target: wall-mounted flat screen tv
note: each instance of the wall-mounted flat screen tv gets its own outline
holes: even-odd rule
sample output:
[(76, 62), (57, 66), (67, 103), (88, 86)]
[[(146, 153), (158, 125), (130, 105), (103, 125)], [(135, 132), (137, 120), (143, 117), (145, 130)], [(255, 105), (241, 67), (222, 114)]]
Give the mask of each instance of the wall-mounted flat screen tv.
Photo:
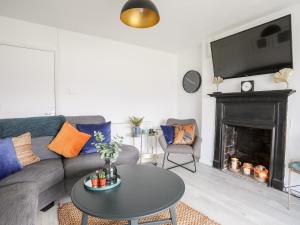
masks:
[(238, 33), (215, 41), (211, 43), (211, 48), (213, 61), (214, 75), (223, 77), (224, 79), (272, 73), (278, 72), (280, 69), (287, 68), (293, 68), (292, 45), (291, 14), (289, 15), (258, 26)]

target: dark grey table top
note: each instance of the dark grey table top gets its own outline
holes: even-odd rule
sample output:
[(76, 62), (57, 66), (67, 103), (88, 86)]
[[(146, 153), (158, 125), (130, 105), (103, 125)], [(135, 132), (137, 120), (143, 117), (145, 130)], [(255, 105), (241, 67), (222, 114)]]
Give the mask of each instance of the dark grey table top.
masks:
[(128, 166), (118, 166), (118, 172), (122, 180), (121, 185), (113, 189), (101, 192), (93, 192), (85, 189), (83, 183), (84, 178), (80, 179), (74, 186), (71, 193), (71, 198), (74, 205), (83, 212), (89, 215), (106, 219), (118, 220), (136, 218), (148, 215), (154, 214), (168, 208), (178, 202), (184, 193), (185, 189), (185, 185), (182, 179), (174, 173), (157, 167), (143, 166), (142, 165)]

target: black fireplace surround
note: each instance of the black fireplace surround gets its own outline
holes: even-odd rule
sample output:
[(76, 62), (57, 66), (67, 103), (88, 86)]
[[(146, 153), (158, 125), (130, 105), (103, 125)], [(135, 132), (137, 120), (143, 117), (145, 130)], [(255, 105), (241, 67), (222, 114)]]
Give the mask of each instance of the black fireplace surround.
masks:
[(224, 169), (224, 137), (225, 126), (234, 126), (256, 128), (270, 130), (272, 131), (271, 150), (269, 168), (269, 181), (268, 185), (277, 189), (282, 190), (284, 185), (284, 166), (285, 156), (286, 134), (287, 108), (288, 96), (294, 93), (296, 91), (288, 89), (290, 90), (285, 90), (263, 91), (247, 93), (217, 93), (209, 94), (209, 96), (216, 98), (215, 144), (214, 153), (213, 168)]

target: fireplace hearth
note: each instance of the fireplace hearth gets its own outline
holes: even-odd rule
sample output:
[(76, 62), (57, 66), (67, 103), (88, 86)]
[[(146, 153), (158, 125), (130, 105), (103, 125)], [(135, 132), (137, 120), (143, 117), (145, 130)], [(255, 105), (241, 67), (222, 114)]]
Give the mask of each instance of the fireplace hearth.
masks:
[(230, 163), (232, 158), (236, 158), (242, 163), (248, 163), (259, 168), (265, 168), (262, 174), (267, 171), (268, 175), (267, 184), (272, 187), (283, 190), (286, 131), (287, 107), (288, 96), (295, 92), (294, 90), (276, 90), (274, 91), (264, 91), (248, 93), (214, 93), (209, 95), (216, 98), (216, 120), (214, 157), (213, 166), (221, 170), (230, 168)]

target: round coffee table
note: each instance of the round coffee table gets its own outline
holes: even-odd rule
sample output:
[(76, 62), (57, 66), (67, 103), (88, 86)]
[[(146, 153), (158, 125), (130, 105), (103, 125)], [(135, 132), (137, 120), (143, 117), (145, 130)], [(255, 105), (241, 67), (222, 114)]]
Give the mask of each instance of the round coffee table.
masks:
[(80, 179), (74, 186), (71, 193), (71, 198), (74, 205), (83, 212), (81, 225), (87, 225), (88, 219), (88, 215), (95, 217), (112, 220), (127, 220), (132, 225), (137, 225), (140, 218), (158, 213), (169, 208), (171, 218), (147, 223), (142, 223), (147, 225), (154, 224), (161, 224), (170, 223), (176, 225), (176, 204), (180, 199), (184, 193), (185, 189), (185, 185), (182, 179), (174, 173), (157, 167), (145, 166), (140, 165), (128, 166), (118, 166), (118, 171), (122, 180), (121, 185), (113, 189), (101, 192), (93, 192), (85, 189), (83, 182), (84, 178)]

